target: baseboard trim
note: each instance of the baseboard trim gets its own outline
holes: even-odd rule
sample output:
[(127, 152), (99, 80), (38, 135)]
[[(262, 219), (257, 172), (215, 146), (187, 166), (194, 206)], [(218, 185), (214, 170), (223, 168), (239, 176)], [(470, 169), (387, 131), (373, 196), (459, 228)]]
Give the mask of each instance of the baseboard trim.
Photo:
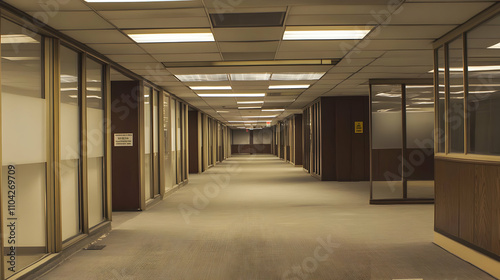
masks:
[(494, 277), (500, 280), (500, 262), (485, 255), (464, 245), (449, 238), (439, 233), (434, 232), (434, 243), (445, 250), (484, 271)]

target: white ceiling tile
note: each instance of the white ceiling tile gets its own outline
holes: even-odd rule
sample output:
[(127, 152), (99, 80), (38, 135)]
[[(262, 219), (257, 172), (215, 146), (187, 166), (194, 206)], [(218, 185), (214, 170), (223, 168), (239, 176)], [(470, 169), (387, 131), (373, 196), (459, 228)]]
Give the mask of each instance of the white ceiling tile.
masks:
[(390, 22), (390, 24), (461, 24), (491, 5), (492, 3), (479, 2), (473, 3), (428, 3), (405, 3), (397, 13), (392, 15)]
[(155, 62), (145, 63), (126, 62), (121, 62), (123, 63), (119, 63), (124, 67), (132, 70), (141, 69), (155, 69), (164, 66), (160, 63)]
[(87, 44), (88, 46), (97, 51), (105, 55), (109, 55), (111, 54), (115, 55), (122, 54), (146, 54), (146, 52), (137, 45), (132, 43), (128, 44)]
[(372, 15), (315, 15), (292, 15), (287, 18), (286, 25), (289, 26), (310, 26), (333, 25), (366, 25), (370, 23), (372, 25), (376, 24)]
[(270, 42), (220, 42), (219, 45), (221, 52), (275, 52), (279, 45), (279, 41), (272, 41)]
[(364, 66), (374, 61), (375, 60), (370, 58), (367, 58), (363, 59), (343, 59), (334, 67), (347, 67)]
[(294, 6), (290, 8), (290, 15), (319, 15), (323, 14), (338, 15), (345, 14), (350, 15), (371, 14), (372, 12), (387, 9), (387, 5), (325, 5), (315, 6), (309, 5), (307, 6)]
[(204, 61), (221, 61), (221, 57), (219, 53), (194, 53), (192, 54), (153, 54), (152, 56), (158, 60), (158, 61), (165, 62), (181, 62)]
[(190, 53), (213, 53), (219, 51), (215, 42), (200, 42), (196, 43), (163, 43), (143, 44), (139, 45), (150, 53), (155, 54), (167, 54)]
[(354, 73), (358, 71), (364, 67), (364, 65), (362, 66), (355, 66), (349, 67), (351, 66), (340, 67), (336, 66), (332, 68), (332, 69), (327, 72), (331, 74), (336, 73)]
[(416, 26), (390, 26), (380, 26), (373, 30), (365, 39), (366, 40), (406, 39), (435, 39), (439, 38), (456, 27), (458, 25), (438, 25)]
[(364, 44), (359, 46), (359, 51), (372, 50), (381, 50), (385, 51), (394, 50), (399, 50), (412, 49), (416, 50), (421, 49), (426, 49), (431, 50), (433, 49), (432, 44), (433, 40), (369, 40)]
[(198, 8), (203, 8), (203, 4), (201, 0), (192, 0), (188, 1), (175, 1), (153, 2), (141, 2), (119, 3), (89, 3), (90, 6), (99, 11), (105, 11), (128, 10), (144, 10), (175, 9)]
[(426, 73), (431, 70), (428, 66), (415, 66), (411, 65), (409, 66), (403, 67), (393, 66), (395, 67), (385, 66), (369, 66), (364, 68), (359, 72), (366, 73)]
[(61, 31), (71, 37), (83, 43), (89, 43), (87, 44), (96, 43), (133, 43), (132, 39), (116, 30), (76, 30), (72, 31)]
[(126, 62), (158, 62), (150, 55), (145, 54), (141, 55), (107, 55), (107, 57), (114, 61), (119, 63)]
[(108, 19), (114, 20), (117, 19), (141, 19), (146, 20), (154, 18), (181, 18), (202, 17), (206, 17), (205, 9), (201, 8), (189, 8), (185, 9), (180, 8), (176, 9), (165, 9), (143, 10), (123, 10), (103, 11), (99, 13)]
[(39, 0), (22, 0), (24, 1), (16, 0), (5, 0), (3, 1), (23, 11), (27, 12), (32, 15), (34, 14), (32, 12), (42, 11), (50, 18), (54, 13), (54, 11), (61, 11), (84, 10), (92, 10), (81, 1), (67, 1), (69, 0), (61, 1)]
[(325, 59), (340, 58), (344, 56), (346, 52), (340, 51), (318, 51), (310, 52), (306, 51), (296, 52), (291, 52), (279, 51), (276, 55), (277, 60), (278, 59)]
[(160, 18), (138, 19), (111, 19), (110, 21), (114, 24), (119, 28), (128, 29), (166, 28), (206, 28), (210, 27), (210, 21), (205, 17), (197, 17), (175, 18)]
[(86, 29), (115, 29), (111, 24), (95, 13), (91, 11), (62, 11), (53, 14), (50, 18), (47, 24), (52, 27), (59, 30)]
[(410, 56), (411, 57), (399, 58), (380, 58), (375, 61), (370, 65), (372, 66), (420, 66), (429, 65), (431, 69), (432, 68), (433, 62), (433, 58), (412, 57)]
[(360, 40), (334, 40), (332, 41), (283, 41), (280, 47), (279, 52), (305, 52), (326, 51), (343, 52), (344, 55), (356, 45)]

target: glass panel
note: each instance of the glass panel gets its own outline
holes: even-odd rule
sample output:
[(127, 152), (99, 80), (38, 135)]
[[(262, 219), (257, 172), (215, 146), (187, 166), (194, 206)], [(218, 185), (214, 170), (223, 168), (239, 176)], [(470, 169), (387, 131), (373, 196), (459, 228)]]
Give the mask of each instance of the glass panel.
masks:
[(80, 165), (80, 110), (79, 99), (80, 93), (79, 70), (79, 54), (65, 47), (61, 47), (60, 53), (61, 75), (61, 142), (61, 163), (60, 167), (61, 177), (61, 196), (62, 230), (62, 239), (65, 240), (81, 233), (80, 210)]
[(399, 85), (372, 85), (372, 166), (372, 199), (390, 199), (403, 197), (403, 187), (401, 175), (402, 157), (402, 113), (401, 109), (402, 95), (402, 87)]
[[(47, 156), (47, 123), (46, 100), (42, 86), (42, 67), (41, 60), (42, 54), (41, 45), (42, 37), (34, 34), (9, 21), (1, 19), (1, 45), (2, 67), (1, 75), (2, 83), (1, 87), (2, 95), (1, 109), (2, 119), (2, 194), (5, 258), (5, 274), (9, 276), (41, 258), (46, 252), (46, 178)], [(13, 260), (14, 266), (8, 262)]]
[(152, 98), (153, 104), (153, 127), (152, 125), (153, 131), (153, 156), (154, 166), (153, 171), (154, 180), (153, 197), (160, 194), (159, 185), (159, 171), (158, 173), (159, 161), (158, 163), (159, 158), (158, 154), (159, 150), (159, 108), (158, 110), (159, 102), (159, 93), (157, 90), (153, 90), (153, 94)]
[(406, 88), (406, 125), (407, 147), (405, 156), (406, 160), (405, 177), (408, 181), (408, 187), (407, 198), (434, 198), (433, 182), (434, 178), (434, 89), (434, 85), (408, 85)]
[(144, 164), (145, 188), (145, 194), (146, 200), (153, 198), (152, 192), (152, 188), (153, 184), (152, 179), (153, 171), (152, 166), (151, 143), (152, 128), (151, 121), (151, 99), (152, 89), (148, 87), (144, 87), (143, 96), (144, 94), (144, 141), (145, 145)]
[(105, 115), (103, 89), (103, 65), (87, 57), (86, 62), (86, 90), (87, 112), (87, 151), (88, 193), (89, 219), (89, 227), (93, 227), (105, 220), (104, 215), (104, 161), (105, 141), (104, 119)]
[(463, 57), (462, 52), (463, 46), (462, 39), (461, 37), (449, 43), (449, 62), (450, 88), (448, 124), (449, 126), (449, 135), (450, 153), (464, 153), (464, 97), (463, 74)]
[(172, 169), (171, 158), (171, 138), (169, 138), (169, 131), (171, 130), (170, 125), (170, 97), (166, 94), (164, 94), (163, 107), (163, 127), (165, 151), (164, 160), (165, 184), (166, 191), (170, 189), (174, 186), (171, 182), (172, 178), (172, 174), (171, 167)]
[(438, 57), (438, 62), (439, 76), (438, 80), (439, 86), (439, 90), (438, 97), (439, 95), (438, 106), (438, 135), (440, 136), (438, 140), (438, 152), (442, 153), (446, 153), (445, 146), (446, 146), (445, 133), (446, 130), (445, 125), (445, 70), (444, 72), (445, 66), (445, 56), (444, 47), (439, 48), (437, 53)]
[(500, 155), (500, 129), (497, 127), (500, 122), (500, 86), (500, 71), (500, 51), (499, 46), (494, 46), (500, 42), (500, 30), (497, 28), (500, 23), (500, 16), (498, 16), (474, 29), (467, 34), (469, 73), (469, 87), (468, 102), (469, 126), (468, 136), (469, 152), (474, 154), (495, 155)]

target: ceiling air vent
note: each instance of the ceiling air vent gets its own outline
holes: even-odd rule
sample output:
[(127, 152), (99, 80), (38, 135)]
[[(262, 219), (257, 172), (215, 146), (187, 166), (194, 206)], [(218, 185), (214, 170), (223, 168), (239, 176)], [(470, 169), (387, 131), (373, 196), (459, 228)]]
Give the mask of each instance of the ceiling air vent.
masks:
[(286, 12), (269, 12), (267, 13), (228, 13), (210, 14), (213, 26), (216, 28), (241, 27), (261, 27), (282, 26), (284, 22)]

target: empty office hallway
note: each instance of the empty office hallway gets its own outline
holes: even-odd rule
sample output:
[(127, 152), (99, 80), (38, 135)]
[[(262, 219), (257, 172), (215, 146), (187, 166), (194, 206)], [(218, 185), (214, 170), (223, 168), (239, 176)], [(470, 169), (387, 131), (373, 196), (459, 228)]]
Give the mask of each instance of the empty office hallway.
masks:
[(141, 212), (115, 212), (113, 216), (113, 230), (96, 244), (107, 245), (101, 250), (82, 250), (39, 279), (112, 279), (121, 280), (144, 279), (229, 279), (441, 279), (494, 279), (485, 273), (432, 244), (433, 232), (433, 205), (369, 205), (369, 182), (342, 183), (317, 181), (298, 167), (294, 167), (271, 155), (249, 155), (233, 157), (199, 175), (191, 175), (188, 184), (147, 211)]

